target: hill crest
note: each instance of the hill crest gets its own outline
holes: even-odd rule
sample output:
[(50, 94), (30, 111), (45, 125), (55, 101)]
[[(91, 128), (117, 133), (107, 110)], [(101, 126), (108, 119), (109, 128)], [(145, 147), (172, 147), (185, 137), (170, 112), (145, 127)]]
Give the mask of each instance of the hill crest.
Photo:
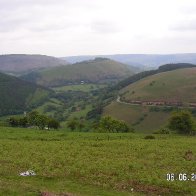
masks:
[(23, 76), (23, 78), (29, 80), (31, 77), (31, 81), (44, 86), (48, 86), (52, 87), (57, 86), (61, 86), (69, 84), (77, 84), (83, 81), (86, 83), (103, 83), (109, 81), (117, 81), (121, 79), (123, 79), (131, 75), (133, 75), (133, 73), (127, 66), (127, 65), (108, 59), (104, 58), (96, 58), (96, 59), (77, 63), (70, 65), (65, 66), (61, 66), (53, 68), (44, 69), (37, 72), (34, 72), (25, 76)]
[(0, 71), (2, 72), (14, 74), (18, 74), (27, 72), (38, 69), (42, 68), (51, 67), (56, 67), (56, 66), (68, 64), (66, 61), (61, 59), (49, 56), (43, 55), (36, 55), (18, 54), (10, 54), (8, 55), (0, 55)]
[(164, 101), (176, 103), (181, 103), (185, 102), (187, 103), (191, 102), (196, 103), (196, 96), (195, 98), (196, 90), (196, 67), (191, 67), (193, 68), (188, 68), (180, 69), (169, 71), (158, 73), (151, 76), (146, 77), (121, 89), (122, 97), (123, 99), (128, 101), (129, 103), (131, 100), (144, 101)]

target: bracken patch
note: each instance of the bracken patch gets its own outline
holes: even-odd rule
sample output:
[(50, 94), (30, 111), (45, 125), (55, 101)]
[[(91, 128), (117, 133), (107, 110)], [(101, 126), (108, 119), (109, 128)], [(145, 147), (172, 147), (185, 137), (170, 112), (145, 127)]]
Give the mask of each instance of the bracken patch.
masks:
[(184, 160), (190, 161), (195, 160), (195, 157), (192, 151), (188, 150), (189, 151), (185, 152), (184, 158), (186, 159)]

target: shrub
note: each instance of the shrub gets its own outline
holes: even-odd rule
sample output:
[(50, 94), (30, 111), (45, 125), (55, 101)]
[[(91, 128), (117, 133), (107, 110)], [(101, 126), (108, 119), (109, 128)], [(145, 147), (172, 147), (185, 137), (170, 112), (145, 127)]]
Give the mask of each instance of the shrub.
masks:
[(181, 134), (194, 134), (195, 130), (195, 126), (192, 114), (188, 111), (177, 111), (179, 112), (174, 112), (171, 117), (170, 117), (168, 126), (171, 130), (176, 131)]
[(51, 118), (48, 119), (48, 123), (47, 126), (48, 124), (48, 129), (53, 128), (54, 129), (58, 129), (60, 127), (60, 123), (56, 120)]
[(79, 131), (83, 131), (83, 128), (84, 130), (86, 123), (85, 125), (85, 121), (81, 118), (82, 119), (74, 118), (70, 120), (67, 122), (67, 127), (73, 131), (78, 130)]
[(159, 130), (154, 132), (154, 134), (169, 134), (170, 132), (171, 131), (167, 128), (162, 128)]
[(124, 121), (120, 121), (112, 118), (109, 116), (108, 116), (101, 118), (101, 119), (99, 123), (99, 129), (100, 131), (109, 132), (128, 132), (133, 131), (133, 130), (129, 128), (129, 127)]
[(154, 139), (156, 138), (152, 135), (148, 135), (143, 138), (145, 139)]

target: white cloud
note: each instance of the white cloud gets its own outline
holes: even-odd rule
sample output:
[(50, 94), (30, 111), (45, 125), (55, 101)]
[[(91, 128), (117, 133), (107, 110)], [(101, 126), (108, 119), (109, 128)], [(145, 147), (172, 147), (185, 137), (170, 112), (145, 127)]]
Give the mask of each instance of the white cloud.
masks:
[(185, 20), (179, 21), (179, 22), (175, 24), (170, 27), (171, 29), (172, 30), (173, 30), (184, 33), (184, 31), (196, 31), (196, 18), (194, 19)]
[(39, 53), (59, 56), (85, 54), (101, 54), (124, 53), (143, 53), (194, 52), (196, 49), (196, 44), (191, 44), (185, 47), (180, 43), (186, 44), (190, 43), (196, 43), (196, 38), (194, 38), (196, 17), (194, 10), (196, 10), (196, 2), (192, 0), (131, 0), (31, 0), (0, 0), (0, 43), (0, 53)]

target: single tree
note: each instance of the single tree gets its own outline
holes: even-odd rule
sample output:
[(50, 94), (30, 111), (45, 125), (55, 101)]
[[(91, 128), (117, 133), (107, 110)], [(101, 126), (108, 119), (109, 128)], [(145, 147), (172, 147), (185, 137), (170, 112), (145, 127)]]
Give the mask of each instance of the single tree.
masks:
[(112, 118), (113, 117), (107, 116), (106, 117), (102, 117), (100, 121), (99, 126), (100, 131), (109, 132), (127, 132), (132, 131), (129, 127), (124, 121), (120, 121)]
[(71, 131), (77, 130), (76, 129), (78, 125), (78, 123), (76, 119), (73, 119), (67, 122), (67, 127), (71, 129)]
[(179, 112), (174, 112), (171, 117), (170, 117), (168, 126), (171, 130), (176, 131), (181, 134), (191, 134), (195, 131), (194, 126), (194, 122), (192, 114), (188, 111), (179, 111), (181, 112), (177, 111)]

